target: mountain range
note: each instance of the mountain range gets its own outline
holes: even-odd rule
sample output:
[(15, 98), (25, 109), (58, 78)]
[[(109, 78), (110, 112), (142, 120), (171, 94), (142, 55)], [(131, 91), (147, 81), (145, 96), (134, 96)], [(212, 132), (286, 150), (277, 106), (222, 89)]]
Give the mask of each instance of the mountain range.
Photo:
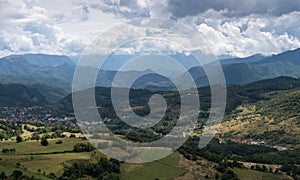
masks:
[[(286, 76), (298, 78), (300, 77), (300, 49), (295, 49), (297, 50), (288, 51), (281, 53), (277, 55), (269, 56), (256, 55), (245, 58), (237, 58), (231, 59), (221, 60), (222, 67), (224, 72), (225, 78), (227, 84), (245, 84), (265, 79), (269, 79), (282, 76)], [(194, 78), (198, 86), (203, 86), (208, 85), (205, 74), (202, 67), (192, 67), (189, 71)], [(214, 65), (210, 64), (206, 66)]]
[[(15, 83), (27, 85), (42, 84), (47, 84), (47, 86), (60, 89), (62, 92), (56, 94), (66, 94), (62, 91), (71, 92), (71, 86), (74, 72), (76, 67), (76, 63), (68, 57), (64, 56), (37, 54), (26, 54), (24, 55), (13, 55), (0, 58), (0, 83), (6, 84)], [(276, 55), (268, 56), (264, 56), (260, 54), (256, 54), (252, 56), (244, 58), (233, 58), (220, 60), (224, 73), (227, 84), (245, 84), (265, 79), (269, 79), (281, 76), (286, 76), (300, 78), (300, 49), (288, 51)], [(157, 90), (161, 88), (165, 88), (169, 90), (174, 88), (174, 85), (167, 79), (169, 78), (153, 73), (150, 69), (139, 71), (128, 71), (120, 72), (122, 76), (130, 79), (137, 74), (147, 72), (149, 75), (139, 78), (134, 85), (135, 88), (143, 88)], [(105, 70), (100, 70), (87, 66), (86, 73), (99, 71), (96, 86), (101, 86), (108, 87), (112, 85), (112, 82), (117, 72), (115, 68), (120, 66), (120, 63), (127, 61), (131, 56), (126, 57), (125, 55), (113, 57), (106, 66)], [(173, 56), (178, 59), (178, 61), (183, 62), (185, 67), (192, 67), (185, 73), (189, 72), (195, 80), (197, 86), (199, 87), (208, 85), (208, 81), (202, 66), (198, 66), (194, 67), (195, 62), (188, 58), (184, 58), (181, 54)], [(214, 62), (209, 64), (205, 64), (204, 66), (213, 66)], [(178, 74), (177, 78), (181, 78), (182, 75)], [(112, 65), (114, 61), (116, 65)], [(120, 81), (120, 87), (122, 84)]]
[[(300, 49), (298, 49), (267, 57), (259, 54), (251, 56), (247, 58), (233, 58), (220, 61), (223, 69), (227, 84), (227, 99), (225, 121), (221, 128), (220, 139), (229, 139), (236, 137), (243, 139), (247, 138), (260, 139), (267, 137), (266, 142), (273, 144), (299, 144), (299, 138), (293, 138), (298, 136), (299, 114), (300, 62), (299, 60)], [(53, 113), (60, 114), (64, 112), (72, 113), (72, 98), (69, 89), (65, 87), (71, 85), (72, 77), (76, 64), (66, 56), (40, 55), (16, 55), (5, 57), (0, 60), (0, 73), (2, 74), (0, 80), (0, 106), (39, 106), (52, 104)], [(146, 69), (146, 75), (136, 80), (133, 87), (139, 88), (132, 90), (132, 95), (136, 102), (145, 102), (140, 100), (144, 96), (150, 96), (155, 91), (159, 91), (163, 89), (160, 93), (170, 95), (168, 90), (173, 90), (173, 84), (165, 77), (156, 74), (150, 69)], [(104, 108), (110, 105), (109, 99), (110, 88), (105, 87), (110, 86), (117, 72), (112, 70), (101, 70), (98, 77), (97, 84), (103, 87), (96, 88), (96, 99)], [(185, 73), (190, 73), (199, 87), (200, 99), (202, 103), (201, 108), (207, 109), (210, 107), (208, 82), (202, 67), (197, 66), (190, 69)], [(122, 77), (129, 79), (139, 73), (139, 71), (127, 71), (120, 72)], [(97, 68), (86, 67), (88, 72), (97, 71)], [(168, 98), (174, 103), (177, 103), (175, 95)], [(247, 126), (247, 130), (240, 131), (243, 126)], [(204, 65), (213, 67), (214, 63)], [(283, 137), (282, 132), (290, 134)], [(121, 84), (123, 82), (115, 82)], [(260, 118), (263, 114), (264, 118)]]

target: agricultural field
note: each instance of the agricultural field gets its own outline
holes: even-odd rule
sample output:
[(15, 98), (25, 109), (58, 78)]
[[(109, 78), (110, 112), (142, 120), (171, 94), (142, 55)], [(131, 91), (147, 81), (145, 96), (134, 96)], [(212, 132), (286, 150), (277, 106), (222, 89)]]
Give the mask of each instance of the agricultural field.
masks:
[(280, 174), (277, 174), (265, 172), (256, 171), (247, 169), (235, 168), (232, 170), (237, 174), (240, 179), (255, 180), (291, 180), (292, 178), (288, 176)]
[(154, 162), (142, 164), (132, 164), (126, 163), (122, 165), (121, 170), (122, 170), (121, 177), (123, 179), (141, 180), (144, 179), (160, 179), (165, 180), (173, 178), (182, 175), (186, 172), (183, 168), (179, 167), (180, 156), (179, 153), (174, 153), (163, 159)]
[[(14, 142), (4, 142), (0, 143), (0, 149), (10, 149), (14, 148), (16, 152), (0, 153), (0, 172), (4, 171), (7, 174), (11, 174), (14, 170), (18, 169), (23, 171), (27, 175), (37, 175), (44, 178), (52, 172), (57, 178), (62, 175), (65, 165), (70, 165), (71, 162), (84, 160), (85, 161), (97, 158), (101, 156), (97, 151), (89, 152), (83, 152), (77, 153), (73, 152), (73, 148), (75, 144), (82, 143), (87, 143), (87, 141), (79, 138), (57, 138), (55, 139), (49, 139), (48, 142), (49, 142), (48, 146), (42, 146), (39, 141), (34, 140), (30, 140), (25, 142), (18, 143)], [(63, 141), (60, 145), (55, 143), (59, 141)]]

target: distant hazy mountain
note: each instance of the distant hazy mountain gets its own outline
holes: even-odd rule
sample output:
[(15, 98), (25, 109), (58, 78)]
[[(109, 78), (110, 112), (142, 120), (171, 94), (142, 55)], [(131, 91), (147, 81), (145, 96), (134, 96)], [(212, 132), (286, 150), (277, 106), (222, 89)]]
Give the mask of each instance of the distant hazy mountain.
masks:
[(250, 63), (258, 62), (268, 57), (260, 54), (256, 54), (248, 57), (242, 58), (236, 58), (222, 59), (221, 58), (220, 63), (224, 65), (226, 64), (230, 64), (245, 63), (247, 62)]
[[(72, 80), (75, 67), (75, 63), (72, 62), (68, 57), (64, 56), (59, 56), (36, 54), (29, 54), (25, 55), (13, 55), (2, 58), (0, 58), (0, 77), (7, 77), (7, 79), (0, 78), (2, 83), (15, 83), (30, 84), (41, 83), (47, 84), (51, 86), (58, 86), (70, 89), (70, 83)], [(18, 82), (13, 81), (17, 80)], [(28, 78), (30, 81), (28, 82)], [(62, 85), (65, 84), (65, 86)]]
[[(223, 70), (225, 78), (227, 84), (245, 84), (266, 79), (270, 79), (282, 76), (284, 76), (300, 78), (300, 49), (284, 52), (277, 55), (269, 56), (265, 56), (260, 54), (256, 54), (245, 58), (233, 58), (220, 60)], [(207, 77), (203, 69), (200, 65), (196, 67), (192, 67), (188, 72), (192, 75), (198, 87), (209, 85)], [(147, 88), (156, 89), (154, 90), (160, 89), (157, 87), (162, 87), (169, 90), (174, 88), (174, 85), (168, 80), (164, 79), (160, 82), (156, 79), (154, 84), (148, 76), (148, 81), (149, 83), (143, 85)], [(215, 65), (214, 63), (210, 63), (203, 66), (211, 66)], [(180, 81), (181, 76), (179, 76), (178, 79)], [(188, 83), (187, 81), (182, 83)], [(126, 74), (124, 72), (124, 77)], [(140, 87), (142, 86), (140, 82)], [(147, 81), (143, 81), (146, 83)]]
[(75, 64), (69, 57), (60, 55), (56, 55), (38, 54), (26, 54), (22, 55), (12, 55), (4, 57), (0, 60), (12, 62), (17, 60), (20, 61), (24, 61), (32, 65), (34, 65), (40, 67), (58, 67), (64, 64), (68, 64), (74, 66)]
[[(71, 91), (71, 86), (76, 65), (72, 60), (65, 56), (57, 56), (37, 54), (37, 55), (30, 54), (28, 55), (16, 55), (0, 58), (0, 83), (5, 84), (23, 84), (29, 86), (25, 88), (35, 89), (45, 98), (45, 102), (53, 103)], [(275, 78), (281, 76), (293, 77), (300, 78), (300, 49), (289, 51), (276, 55), (265, 57), (259, 54), (245, 58), (237, 58), (221, 60), (221, 62), (227, 84), (245, 84), (261, 80)], [(155, 91), (160, 90), (171, 90), (175, 88), (168, 78), (155, 74), (149, 69), (142, 72), (134, 71), (119, 72), (121, 76), (128, 80), (140, 73), (147, 73), (149, 74), (140, 78), (133, 85), (134, 88), (144, 88)], [(96, 86), (100, 86), (107, 87), (111, 86), (117, 71), (107, 70), (101, 70), (98, 74)], [(195, 80), (197, 86), (208, 86), (208, 81), (202, 66), (190, 68), (189, 72)], [(84, 66), (86, 75), (87, 76), (92, 73), (98, 72), (98, 69)], [(120, 86), (126, 86), (125, 82), (114, 82)], [(24, 89), (23, 85), (19, 85), (15, 87)], [(177, 58), (181, 57), (177, 54)], [(179, 76), (179, 81), (182, 76)]]
[[(46, 84), (49, 86), (62, 88), (70, 92), (76, 63), (66, 56), (60, 56), (37, 54), (28, 54), (26, 55), (14, 55), (6, 57), (0, 59), (0, 83), (9, 83), (32, 84)], [(295, 77), (300, 78), (300, 49), (284, 52), (280, 54), (266, 57), (260, 54), (258, 54), (244, 58), (233, 58), (220, 60), (224, 73), (227, 84), (244, 84), (265, 79), (268, 79), (283, 76)], [(96, 86), (102, 86), (106, 87), (111, 86), (115, 76), (119, 67), (134, 56), (116, 55), (112, 57), (103, 65), (102, 69), (98, 74)], [(204, 86), (208, 85), (208, 81), (202, 66), (197, 66), (198, 64), (191, 56), (187, 56), (183, 54), (176, 54), (171, 56), (187, 68), (194, 79), (197, 86)], [(150, 75), (140, 78), (134, 85), (135, 88), (146, 88), (158, 90), (160, 86), (168, 89), (172, 89), (174, 86), (167, 78), (162, 76), (153, 74), (147, 67), (143, 67), (142, 71), (151, 73)], [(125, 79), (130, 79), (140, 72), (131, 70), (129, 71), (120, 72)], [(85, 66), (85, 76), (100, 71), (96, 68)], [(123, 86), (125, 82), (116, 82), (119, 86)], [(204, 66), (212, 66), (216, 64), (211, 63)], [(179, 81), (181, 77), (179, 73), (178, 77)], [(89, 87), (93, 87), (92, 83)]]
[(36, 54), (35, 54), (26, 54), (23, 56), (25, 60), (29, 63), (37, 66), (46, 67), (58, 67), (64, 64), (68, 64), (73, 66), (75, 65), (73, 61), (68, 57), (67, 56), (55, 55)]
[[(222, 60), (221, 62), (226, 81), (227, 84), (244, 84), (261, 80), (265, 79), (269, 79), (281, 76), (286, 76), (300, 78), (300, 49), (296, 49), (296, 50), (284, 52), (280, 54), (267, 57), (263, 58), (263, 55), (256, 55), (246, 58), (241, 58)], [(198, 86), (204, 86), (208, 85), (207, 79), (202, 67), (195, 67), (188, 70), (194, 78)]]
[(277, 62), (287, 62), (295, 64), (300, 65), (300, 48), (298, 49), (288, 51), (275, 55), (268, 57), (257, 63), (258, 64), (272, 63)]
[[(102, 55), (94, 55), (84, 56), (84, 59), (93, 62), (97, 61), (100, 58), (105, 58), (105, 62), (103, 64), (101, 68), (102, 70), (111, 71), (116, 71), (120, 70), (121, 66), (133, 59), (136, 58), (140, 58), (146, 61), (151, 59), (152, 58), (159, 58), (163, 61), (164, 59), (160, 58), (162, 57), (158, 55), (145, 55), (137, 53), (138, 54), (129, 55), (113, 54), (107, 57), (106, 57)], [(178, 53), (176, 54), (168, 55), (169, 57), (183, 65), (186, 69), (190, 69), (191, 68), (199, 65), (198, 61), (192, 56), (190, 55), (186, 55), (183, 53)], [(132, 70), (136, 70), (143, 71), (148, 69), (149, 68), (144, 66), (146, 65), (142, 64), (136, 64), (135, 69), (129, 69)], [(74, 61), (72, 62), (78, 62), (79, 57), (72, 57), (70, 58)]]

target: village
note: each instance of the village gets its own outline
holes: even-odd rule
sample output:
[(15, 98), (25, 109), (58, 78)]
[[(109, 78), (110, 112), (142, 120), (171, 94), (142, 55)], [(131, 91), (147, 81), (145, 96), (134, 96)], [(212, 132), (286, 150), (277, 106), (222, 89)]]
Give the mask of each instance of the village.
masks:
[(0, 107), (0, 121), (9, 122), (26, 121), (24, 120), (39, 123), (52, 123), (61, 122), (65, 122), (70, 126), (75, 128), (76, 124), (69, 120), (74, 120), (74, 117), (67, 117), (65, 114), (60, 117), (53, 115), (50, 107), (42, 106), (34, 106), (32, 107)]
[(245, 140), (237, 139), (231, 139), (231, 141), (237, 143), (241, 144), (254, 145), (260, 145), (268, 147), (275, 149), (279, 150), (277, 151), (281, 151), (294, 150), (290, 148), (289, 148), (276, 145), (271, 145), (273, 146), (267, 145), (266, 146), (265, 141), (261, 140), (256, 140), (256, 141), (252, 139), (243, 139)]

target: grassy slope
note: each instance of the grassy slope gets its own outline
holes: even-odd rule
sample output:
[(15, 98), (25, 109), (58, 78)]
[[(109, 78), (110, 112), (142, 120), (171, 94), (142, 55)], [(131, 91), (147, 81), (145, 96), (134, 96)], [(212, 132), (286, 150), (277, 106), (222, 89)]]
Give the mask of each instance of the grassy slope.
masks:
[(251, 138), (256, 139), (262, 139), (270, 144), (277, 145), (285, 145), (293, 143), (292, 147), (297, 148), (296, 144), (299, 144), (300, 140), (300, 118), (299, 114), (300, 104), (300, 89), (295, 90), (283, 91), (278, 92), (266, 93), (262, 95), (268, 100), (262, 100), (255, 103), (251, 103), (240, 106), (234, 110), (232, 115), (227, 117), (227, 121), (222, 124), (220, 128), (219, 136), (224, 138), (247, 139)]
[[(0, 149), (5, 148), (15, 148), (16, 150), (15, 156), (16, 155), (26, 155), (48, 153), (60, 152), (67, 151), (72, 151), (73, 149), (73, 147), (76, 143), (85, 142), (85, 140), (72, 138), (65, 138), (61, 139), (57, 138), (59, 139), (50, 139), (48, 140), (49, 144), (48, 146), (41, 146), (39, 141), (32, 140), (20, 143), (10, 142), (0, 143)], [(64, 142), (61, 144), (55, 144), (58, 140), (62, 140)]]
[[(43, 177), (46, 177), (42, 175), (45, 171), (46, 174), (53, 173), (57, 176), (59, 176), (62, 174), (64, 165), (71, 161), (78, 160), (88, 160), (92, 158), (92, 156), (100, 156), (99, 152), (98, 154), (93, 154), (93, 152), (75, 153), (61, 153), (67, 151), (72, 151), (75, 144), (81, 142), (85, 143), (86, 141), (81, 139), (69, 138), (62, 138), (63, 144), (56, 144), (54, 143), (60, 139), (49, 139), (49, 145), (46, 147), (40, 145), (40, 142), (32, 141), (28, 141), (20, 143), (10, 142), (0, 143), (0, 149), (5, 148), (16, 148), (16, 153), (0, 153), (0, 158), (3, 158), (0, 162), (0, 172), (5, 171), (9, 175), (13, 170), (17, 169), (21, 169), (25, 174)], [(18, 168), (15, 166), (18, 162), (22, 165)], [(62, 152), (57, 154), (51, 154), (55, 152)], [(42, 169), (40, 173), (38, 173), (38, 169)]]
[(186, 171), (177, 167), (177, 166), (179, 162), (180, 158), (178, 153), (174, 153), (169, 156), (165, 158), (158, 161), (144, 164), (130, 164), (126, 163), (122, 165), (122, 179), (128, 179), (133, 180), (138, 179), (136, 180), (149, 179), (153, 179), (157, 178), (161, 180), (165, 179), (169, 179), (173, 177), (179, 176), (185, 172)]
[(266, 172), (262, 172), (253, 170), (246, 169), (234, 168), (234, 172), (237, 174), (240, 179), (245, 180), (281, 180), (292, 179), (289, 177), (284, 175), (271, 173)]

